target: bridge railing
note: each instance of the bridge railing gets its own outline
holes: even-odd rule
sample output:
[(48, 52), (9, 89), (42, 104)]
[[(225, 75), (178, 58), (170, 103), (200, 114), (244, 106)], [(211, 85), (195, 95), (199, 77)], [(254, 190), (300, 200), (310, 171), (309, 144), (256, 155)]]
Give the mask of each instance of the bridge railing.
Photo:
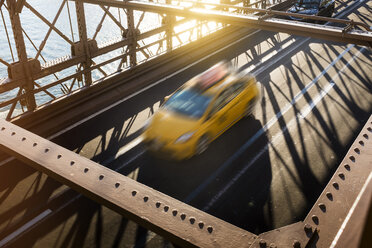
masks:
[[(7, 49), (2, 52), (0, 58), (0, 112), (3, 118), (10, 119), (25, 112), (34, 110), (43, 105), (67, 96), (75, 91), (85, 89), (91, 85), (98, 83), (111, 74), (133, 68), (154, 58), (197, 40), (226, 26), (221, 23), (176, 16), (165, 12), (154, 13), (145, 9), (137, 9), (105, 6), (101, 4), (95, 5), (87, 4), (82, 1), (76, 1), (72, 4), (66, 0), (62, 0), (54, 16), (47, 18), (45, 13), (26, 1), (10, 1), (0, 1), (2, 22), (7, 39), (2, 41)], [(45, 37), (40, 42), (40, 37), (32, 37), (29, 25), (24, 25), (22, 18), (30, 19), (29, 15), (35, 17), (39, 24), (47, 27)], [(156, 2), (177, 7), (209, 7), (209, 9), (218, 9), (222, 7), (195, 1), (180, 1), (160, 0)], [(276, 0), (245, 1), (223, 1), (231, 6), (253, 6), (257, 8), (264, 8), (282, 1)], [(95, 15), (99, 15), (98, 21), (95, 26), (90, 20), (90, 16), (85, 11), (86, 7), (90, 11), (95, 7)], [(107, 40), (107, 32), (102, 31), (109, 26), (114, 30)], [(64, 20), (64, 26), (69, 28), (59, 28), (57, 23)], [(53, 49), (65, 50), (61, 53), (54, 54)], [(58, 46), (53, 44), (57, 39), (61, 40)]]
[[(1, 2), (1, 11), (6, 10), (11, 23), (18, 60), (14, 59), (9, 33), (4, 23), (4, 28), (12, 56), (7, 59), (1, 58), (0, 63), (6, 66), (8, 74), (7, 78), (0, 79), (0, 113), (6, 113), (6, 119), (11, 119), (15, 116), (27, 111), (33, 111), (41, 106), (64, 97), (68, 97), (74, 92), (88, 89), (92, 85), (100, 83), (113, 74), (132, 69), (161, 55), (167, 53), (227, 26), (232, 25), (272, 31), (280, 31), (292, 34), (308, 36), (342, 42), (372, 46), (372, 34), (369, 27), (362, 23), (325, 17), (304, 15), (273, 10), (269, 6), (280, 3), (283, 10), (291, 4), (294, 0), (280, 1), (261, 0), (252, 2), (239, 0), (233, 1), (224, 1), (218, 4), (187, 0), (183, 1), (174, 1), (168, 0), (156, 2), (133, 1), (93, 0), (71, 0), (75, 5), (75, 15), (72, 19), (68, 0), (62, 0), (56, 14), (51, 22), (26, 1), (6, 0)], [(49, 27), (38, 48), (21, 24), (21, 12), (26, 8)], [(42, 53), (53, 30), (65, 44), (70, 54), (48, 61), (42, 57)], [(92, 18), (84, 12), (88, 6), (94, 6), (101, 10), (102, 15), (96, 27), (93, 31), (86, 25)], [(99, 42), (99, 38), (105, 20), (109, 20), (111, 26), (115, 27), (118, 34), (109, 34), (110, 40), (103, 42)], [(300, 22), (276, 18), (277, 16), (286, 17), (290, 16), (317, 21), (335, 23), (343, 27), (328, 26)], [(71, 38), (59, 29), (56, 24), (62, 12), (68, 14), (68, 21), (70, 28)], [(26, 38), (32, 44), (31, 48), (36, 50), (36, 55), (30, 58), (30, 54), (25, 42)], [(75, 41), (73, 27), (78, 30), (79, 39)], [(365, 32), (355, 28), (365, 28)], [(40, 59), (46, 62), (41, 66)], [(5, 24), (3, 13), (2, 18)]]

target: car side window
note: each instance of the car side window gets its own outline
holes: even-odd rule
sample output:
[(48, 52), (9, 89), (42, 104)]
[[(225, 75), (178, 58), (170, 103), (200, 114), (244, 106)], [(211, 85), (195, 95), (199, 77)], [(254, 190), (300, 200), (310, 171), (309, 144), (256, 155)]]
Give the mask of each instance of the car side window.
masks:
[(231, 88), (232, 94), (232, 99), (239, 95), (244, 89), (245, 87), (245, 82), (239, 81), (241, 82), (234, 83)]
[(219, 96), (217, 98), (213, 105), (211, 113), (212, 115), (214, 114), (223, 108), (230, 100), (231, 93), (231, 89), (229, 88), (221, 92)]

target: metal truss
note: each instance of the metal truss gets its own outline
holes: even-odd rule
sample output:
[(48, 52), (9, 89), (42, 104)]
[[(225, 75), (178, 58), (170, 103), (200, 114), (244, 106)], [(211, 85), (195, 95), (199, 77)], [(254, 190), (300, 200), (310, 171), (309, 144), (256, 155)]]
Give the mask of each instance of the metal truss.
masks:
[[(345, 234), (342, 232), (349, 222), (351, 217), (358, 218), (354, 213), (355, 209), (365, 192), (371, 192), (372, 183), (372, 138), (372, 116), (371, 116), (352, 146), (329, 183), (305, 219), (297, 223), (257, 235), (253, 234), (192, 207), (107, 168), (4, 120), (0, 120), (0, 148), (10, 154), (83, 194), (99, 202), (147, 228), (184, 247), (320, 247), (336, 247), (341, 245), (349, 247), (347, 243), (339, 244)], [(358, 230), (362, 231), (363, 225), (358, 225)]]
[[(290, 14), (277, 10), (283, 10), (291, 4), (292, 0), (283, 1), (279, 0), (265, 0), (251, 1), (247, 0), (225, 1), (221, 4), (214, 4), (188, 0), (176, 1), (165, 0), (157, 2), (149, 1), (77, 0), (62, 0), (57, 12), (51, 22), (46, 18), (27, 1), (17, 0), (1, 0), (0, 5), (3, 23), (7, 35), (12, 62), (0, 57), (0, 63), (6, 66), (8, 73), (8, 78), (0, 79), (0, 94), (7, 94), (7, 100), (0, 101), (0, 111), (7, 111), (7, 119), (9, 120), (23, 112), (31, 112), (45, 105), (70, 96), (78, 91), (84, 90), (103, 81), (109, 76), (115, 73), (134, 68), (164, 54), (168, 54), (180, 47), (195, 41), (229, 25), (236, 25), (258, 29), (286, 32), (293, 34), (304, 35), (332, 40), (366, 45), (370, 45), (372, 40), (372, 33), (368, 31), (355, 30), (356, 27), (369, 28), (361, 23), (324, 17), (311, 17), (295, 14)], [(39, 46), (33, 42), (28, 33), (21, 25), (21, 11), (26, 8), (49, 28)], [(43, 56), (43, 52), (48, 45), (51, 33), (56, 33), (66, 44), (66, 48), (72, 52), (60, 58), (49, 60)], [(102, 16), (93, 34), (88, 34), (87, 29), (85, 7), (84, 3), (94, 4), (102, 10)], [(108, 40), (100, 41), (99, 37), (103, 24), (110, 20), (119, 31), (116, 37), (112, 37)], [(325, 22), (335, 23), (344, 27), (328, 26), (291, 21), (276, 18), (290, 15)], [(57, 28), (56, 24), (63, 10), (67, 10), (71, 34), (66, 34)], [(159, 21), (153, 22), (155, 27), (148, 29), (142, 27), (144, 22), (149, 20), (148, 13), (155, 13)], [(2, 10), (8, 11), (13, 33), (14, 42), (10, 42), (10, 37)], [(27, 51), (25, 42), (32, 44), (36, 53), (34, 57), (30, 58), (31, 51)], [(79, 39), (75, 40), (73, 26), (77, 26)], [(15, 44), (18, 60), (15, 59), (12, 44)], [(182, 27), (193, 22), (193, 26)], [(108, 65), (117, 69), (107, 69)], [(70, 6), (72, 1), (76, 6)], [(212, 21), (214, 27), (209, 26)]]

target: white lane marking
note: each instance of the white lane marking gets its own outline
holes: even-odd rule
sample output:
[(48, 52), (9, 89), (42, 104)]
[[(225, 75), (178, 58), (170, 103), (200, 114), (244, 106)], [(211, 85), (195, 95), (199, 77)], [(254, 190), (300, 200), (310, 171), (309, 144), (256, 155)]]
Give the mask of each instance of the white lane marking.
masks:
[[(188, 203), (193, 199), (208, 185), (221, 173), (243, 153), (250, 146), (262, 135), (282, 117), (287, 111), (291, 109), (293, 105), (295, 105), (298, 100), (302, 98), (305, 93), (314, 85), (318, 82), (321, 77), (331, 68), (348, 52), (356, 45), (351, 45), (344, 51), (323, 70), (319, 75), (303, 88), (301, 92), (300, 92), (292, 99), (290, 103), (286, 104), (286, 106), (267, 122), (265, 126), (255, 133), (252, 138), (251, 138), (236, 152), (217, 170), (206, 180), (188, 196), (186, 197), (185, 202)], [(354, 55), (353, 59), (356, 57)]]
[[(332, 77), (332, 80), (326, 88), (321, 90), (321, 94), (317, 96), (314, 100), (311, 100), (308, 106), (298, 114), (301, 118), (303, 118), (310, 112), (323, 97), (325, 95), (332, 89), (335, 84), (335, 83)], [(350, 62), (354, 61), (354, 59), (360, 55), (366, 48), (364, 47), (358, 51), (348, 62), (340, 71), (339, 73), (343, 72), (350, 64)]]
[(317, 95), (317, 97), (309, 102), (309, 104), (298, 113), (297, 116), (301, 118), (305, 118), (307, 114), (311, 112), (312, 110), (322, 99), (333, 87), (335, 84), (336, 83), (332, 82), (331, 83), (327, 85), (325, 89), (321, 89), (321, 91), (319, 95)]
[(142, 136), (139, 136), (119, 149), (119, 150), (115, 155), (110, 157), (101, 164), (106, 165), (110, 163), (116, 159), (120, 156), (124, 154), (134, 148), (142, 142)]
[(320, 92), (317, 96), (314, 101), (311, 101), (310, 105), (303, 107), (300, 111), (301, 114), (296, 114), (296, 118), (292, 118), (286, 126), (282, 130), (281, 128), (281, 133), (276, 134), (272, 140), (268, 142), (252, 160), (235, 175), (223, 189), (219, 191), (203, 209), (203, 212), (207, 210), (215, 204), (223, 194), (224, 194), (238, 181), (240, 177), (246, 173), (246, 172), (268, 149), (270, 144), (274, 145), (280, 136), (282, 134), (286, 132), (296, 123), (296, 119), (299, 117), (303, 119), (308, 115), (311, 111), (333, 87), (335, 84), (334, 79), (347, 68), (348, 68), (351, 62), (354, 61), (365, 48), (364, 47), (356, 53), (340, 71), (339, 73), (332, 77), (332, 79), (325, 89)]
[(122, 164), (117, 170), (118, 171), (122, 170), (123, 168), (130, 164), (139, 157), (145, 153), (145, 151), (141, 151), (141, 152), (132, 157), (131, 158), (131, 159)]
[[(280, 56), (275, 56), (273, 59), (272, 57), (270, 61), (264, 68), (263, 66), (253, 72), (253, 75), (256, 76), (260, 74), (269, 67), (270, 67), (279, 61), (284, 57), (292, 52), (296, 49), (297, 49), (301, 46), (306, 42), (310, 40), (310, 38), (306, 38), (297, 44), (286, 51), (286, 53)], [(262, 64), (268, 60), (266, 60), (256, 64), (254, 68), (249, 70), (253, 70), (255, 69)], [(278, 53), (285, 49), (284, 48), (280, 48), (282, 49), (279, 49)]]
[(53, 211), (49, 209), (48, 209), (46, 210), (34, 218), (18, 229), (12, 233), (10, 234), (0, 241), (0, 247), (2, 247), (15, 238), (35, 224), (43, 219)]
[(372, 178), (372, 172), (370, 172), (370, 173), (367, 180), (363, 186), (352, 206), (349, 211), (348, 214), (345, 219), (341, 226), (332, 243), (330, 247), (330, 248), (334, 248), (337, 244), (337, 243), (345, 228), (351, 217), (361, 198)]

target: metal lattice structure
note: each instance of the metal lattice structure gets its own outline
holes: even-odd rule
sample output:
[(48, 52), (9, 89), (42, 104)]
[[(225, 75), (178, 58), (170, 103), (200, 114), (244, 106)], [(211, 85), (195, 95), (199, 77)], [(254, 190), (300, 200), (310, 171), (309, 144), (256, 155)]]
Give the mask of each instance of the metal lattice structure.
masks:
[[(178, 48), (190, 43), (217, 30), (225, 28), (230, 25), (275, 31), (279, 30), (293, 34), (308, 35), (337, 41), (368, 45), (372, 43), (372, 34), (366, 25), (356, 22), (323, 17), (312, 17), (273, 10), (270, 6), (283, 2), (277, 9), (283, 9), (293, 1), (276, 1), (262, 0), (253, 2), (247, 1), (225, 1), (219, 4), (194, 1), (120, 1), (92, 0), (62, 1), (52, 21), (50, 21), (28, 2), (24, 1), (7, 0), (0, 2), (2, 17), (12, 59), (8, 56), (9, 61), (0, 57), (0, 62), (7, 67), (8, 77), (0, 80), (0, 94), (6, 94), (5, 100), (0, 101), (0, 110), (6, 111), (8, 120), (23, 112), (33, 111), (48, 103), (68, 97), (75, 92), (86, 89), (105, 80), (108, 76), (132, 69), (162, 55), (170, 53)], [(21, 12), (27, 9), (48, 28), (44, 38), (38, 47), (30, 37), (27, 30), (23, 28), (21, 21)], [(50, 60), (45, 59), (42, 54), (52, 32), (58, 35), (72, 53)], [(85, 10), (87, 3), (101, 9), (102, 14), (94, 31), (88, 34), (87, 27), (87, 14)], [(280, 16), (290, 16), (314, 19), (318, 21), (336, 23), (344, 27), (338, 27), (309, 24), (274, 18)], [(104, 24), (108, 19), (115, 26), (119, 34), (99, 44), (98, 37)], [(64, 11), (67, 15), (71, 34), (66, 34), (58, 28), (56, 24)], [(11, 43), (3, 11), (7, 11), (12, 28), (14, 41)], [(154, 20), (151, 28), (142, 28), (144, 20)], [(26, 40), (36, 53), (34, 57), (30, 56), (31, 52), (27, 50)], [(15, 47), (18, 59), (15, 59), (12, 43)], [(74, 32), (77, 31), (79, 38), (76, 42)], [(366, 31), (355, 30), (360, 27)]]
[[(190, 1), (168, 1), (156, 2), (83, 0), (70, 1), (62, 0), (57, 12), (50, 21), (38, 12), (36, 8), (26, 1), (0, 0), (1, 11), (8, 11), (13, 33), (14, 43), (10, 42), (10, 30), (6, 29), (10, 50), (9, 62), (1, 57), (0, 62), (7, 67), (8, 77), (0, 81), (0, 93), (14, 94), (0, 103), (0, 108), (7, 109), (7, 119), (11, 119), (17, 114), (14, 109), (23, 108), (26, 113), (36, 112), (47, 104), (38, 99), (38, 94), (44, 94), (50, 97), (51, 105), (68, 99), (109, 81), (117, 75), (142, 73), (135, 70), (163, 56), (171, 55), (180, 48), (215, 32), (226, 30), (232, 26), (259, 28), (270, 30), (276, 30), (296, 34), (303, 34), (301, 30), (306, 29), (308, 35), (338, 41), (367, 45), (371, 44), (371, 34), (365, 25), (351, 21), (319, 17), (311, 17), (316, 20), (333, 22), (344, 26), (335, 27), (295, 22), (276, 18), (280, 15), (284, 16), (291, 15), (267, 7), (282, 1), (238, 1), (215, 4)], [(372, 119), (370, 118), (327, 186), (304, 220), (282, 228), (256, 235), (181, 202), (87, 159), (11, 123), (0, 119), (0, 149), (20, 160), (116, 211), (128, 218), (162, 235), (173, 242), (185, 247), (301, 247), (340, 247), (344, 229), (350, 216), (354, 214), (354, 206), (365, 192), (371, 192), (371, 153)], [(21, 14), (26, 8), (49, 27), (38, 47), (21, 23)], [(72, 52), (68, 55), (48, 61), (43, 52), (51, 33), (58, 35)], [(93, 32), (89, 32), (87, 25), (87, 6), (84, 2), (92, 4), (103, 11)], [(118, 37), (100, 43), (98, 38), (106, 18), (117, 27)], [(67, 14), (71, 36), (61, 31), (57, 25), (59, 18), (63, 13)], [(155, 13), (158, 21), (154, 28), (140, 29), (148, 13)], [(31, 44), (35, 54), (31, 59), (26, 44)], [(276, 9), (283, 10), (289, 1), (284, 1)], [(107, 65), (113, 65), (114, 71), (107, 70)], [(195, 25), (181, 28), (183, 24), (191, 23)], [(202, 13), (200, 7), (207, 7), (207, 11)], [(47, 79), (47, 83), (39, 83), (40, 79)], [(12, 49), (12, 44), (16, 44), (16, 52)], [(368, 31), (356, 30), (358, 26)], [(305, 16), (293, 14), (299, 18)], [(57, 75), (63, 70), (65, 74)], [(58, 93), (52, 89), (58, 88)], [(78, 35), (74, 35), (74, 28)]]

